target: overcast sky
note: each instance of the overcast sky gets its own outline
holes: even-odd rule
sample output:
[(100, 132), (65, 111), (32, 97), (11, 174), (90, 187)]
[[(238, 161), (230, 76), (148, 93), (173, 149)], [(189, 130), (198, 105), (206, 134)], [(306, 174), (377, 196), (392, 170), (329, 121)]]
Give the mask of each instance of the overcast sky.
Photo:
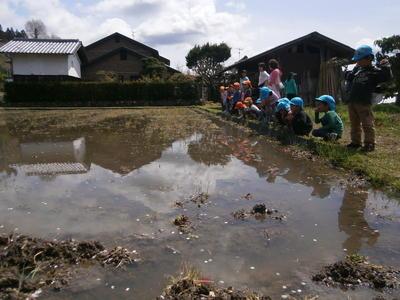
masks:
[(232, 61), (239, 58), (239, 47), (242, 55), (250, 56), (314, 31), (317, 31), (352, 47), (366, 43), (372, 44), (375, 39), (382, 37), (400, 33), (400, 0), (381, 0), (377, 1), (367, 0), (337, 0), (333, 1), (315, 0), (291, 0), (281, 1), (259, 0), (248, 1), (236, 0), (105, 0), (98, 1), (90, 0), (73, 1), (69, 0), (0, 0), (0, 24), (4, 27), (12, 27), (22, 29), (25, 22), (32, 18), (40, 18), (47, 25), (49, 32), (64, 38), (79, 38), (86, 45), (100, 38), (117, 31), (131, 37), (134, 33), (134, 38), (159, 50), (161, 55), (171, 59), (171, 66), (178, 67), (185, 65), (185, 55), (192, 46), (206, 42), (227, 42), (232, 48)]

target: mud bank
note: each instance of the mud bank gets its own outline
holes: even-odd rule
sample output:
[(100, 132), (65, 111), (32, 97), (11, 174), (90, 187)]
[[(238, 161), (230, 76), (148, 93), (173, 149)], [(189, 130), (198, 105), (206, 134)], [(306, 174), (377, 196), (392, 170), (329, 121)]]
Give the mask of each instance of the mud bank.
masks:
[(2, 234), (0, 237), (0, 299), (19, 299), (36, 298), (41, 293), (42, 289), (51, 288), (55, 290), (59, 290), (68, 285), (70, 279), (72, 279), (76, 270), (80, 267), (96, 264), (118, 268), (131, 263), (135, 261), (134, 253), (120, 247), (108, 250), (100, 243), (95, 241), (77, 241), (73, 240), (63, 241), (49, 241), (22, 235), (6, 235)]
[(369, 262), (365, 257), (357, 255), (346, 256), (346, 259), (325, 267), (321, 272), (313, 276), (313, 281), (320, 282), (328, 286), (344, 288), (344, 289), (353, 288), (360, 286), (369, 287), (377, 290), (390, 289), (395, 289), (400, 287), (400, 270), (396, 270), (388, 267), (376, 265)]
[(224, 288), (219, 287), (211, 281), (207, 279), (194, 279), (187, 277), (181, 278), (169, 286), (164, 290), (163, 294), (158, 297), (157, 300), (193, 299), (214, 299), (247, 300), (271, 300), (270, 296), (263, 296), (253, 292), (244, 290), (236, 290), (232, 287)]

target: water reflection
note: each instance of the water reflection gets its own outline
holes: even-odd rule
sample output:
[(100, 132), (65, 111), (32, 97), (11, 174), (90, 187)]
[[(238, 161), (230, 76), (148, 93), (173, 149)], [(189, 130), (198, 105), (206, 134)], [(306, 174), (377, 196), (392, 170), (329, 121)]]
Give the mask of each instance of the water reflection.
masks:
[(200, 138), (192, 142), (188, 146), (188, 153), (193, 160), (199, 163), (202, 163), (208, 166), (215, 165), (221, 165), (223, 166), (229, 163), (230, 159), (231, 151), (227, 143), (222, 142), (221, 138), (221, 134), (215, 133), (210, 133), (204, 135)]
[(331, 185), (328, 178), (318, 174), (318, 167), (303, 159), (294, 160), (284, 153), (277, 151), (264, 141), (260, 140), (255, 137), (246, 137), (237, 132), (231, 132), (229, 136), (226, 132), (212, 133), (206, 133), (198, 140), (192, 142), (189, 146), (188, 153), (193, 160), (197, 162), (203, 163), (208, 166), (215, 165), (227, 165), (233, 156), (248, 166), (255, 168), (260, 177), (264, 177), (268, 183), (275, 183), (277, 177), (281, 177), (292, 183), (301, 183), (313, 188), (310, 196), (325, 198), (330, 195)]
[(347, 239), (343, 243), (343, 248), (348, 250), (346, 251), (351, 254), (358, 253), (362, 247), (364, 239), (369, 246), (373, 246), (377, 241), (380, 235), (377, 231), (370, 227), (364, 216), (368, 197), (368, 191), (356, 191), (353, 189), (346, 189), (344, 194), (343, 201), (338, 214), (338, 218), (339, 230), (344, 232), (348, 235)]
[(28, 176), (38, 175), (39, 176), (53, 175), (80, 174), (87, 173), (90, 168), (90, 163), (85, 162), (86, 152), (86, 142), (84, 137), (70, 141), (23, 143), (19, 144), (17, 160), (14, 157), (14, 161), (9, 162), (11, 167), (17, 171), (22, 171)]
[[(341, 189), (333, 177), (336, 173), (306, 159), (293, 159), (279, 147), (229, 126), (205, 128), (196, 115), (179, 124), (161, 123), (160, 128), (173, 127), (164, 132), (147, 126), (161, 122), (137, 122), (134, 117), (128, 129), (120, 119), (111, 121), (114, 127), (100, 128), (82, 128), (34, 135), (0, 134), (0, 214), (1, 232), (8, 232), (18, 227), (20, 232), (52, 238), (96, 239), (113, 246), (118, 245), (137, 250), (145, 260), (137, 269), (121, 272), (118, 276), (101, 274), (92, 275), (103, 280), (85, 287), (79, 286), (72, 294), (64, 293), (64, 299), (115, 298), (155, 299), (164, 285), (166, 274), (175, 275), (181, 263), (188, 261), (216, 281), (222, 280), (240, 288), (246, 286), (280, 298), (283, 284), (295, 289), (313, 289), (307, 280), (310, 274), (320, 268), (323, 262), (331, 262), (343, 256), (343, 247), (350, 252), (365, 251), (365, 241), (371, 245), (391, 239), (394, 251), (398, 249), (398, 226), (393, 224), (392, 231), (379, 227), (381, 235), (375, 234), (364, 216), (367, 194)], [(282, 222), (268, 217), (264, 220), (248, 219), (244, 221), (235, 220), (230, 213), (242, 209), (249, 210), (257, 203), (265, 203), (268, 208), (275, 208), (288, 217)], [(53, 170), (53, 180), (36, 169), (43, 164), (75, 164), (86, 166), (86, 172), (69, 173), (64, 170)], [(195, 228), (192, 236), (180, 235), (171, 222), (178, 214), (187, 214)], [(198, 192), (206, 192), (210, 195), (209, 203), (200, 207), (190, 202), (180, 209), (173, 205), (176, 200), (181, 201)], [(369, 249), (372, 255), (379, 255), (383, 248), (378, 245)], [(105, 281), (120, 288), (120, 293), (105, 286)], [(132, 295), (125, 292), (121, 287), (131, 287)], [(341, 230), (347, 235), (343, 246)], [(251, 201), (242, 197), (251, 192)], [(301, 281), (307, 281), (307, 288), (300, 285)], [(177, 128), (189, 129), (177, 134)], [(399, 211), (398, 205), (393, 204), (393, 211)], [(298, 272), (305, 274), (301, 279)], [(396, 257), (393, 250), (390, 257)]]

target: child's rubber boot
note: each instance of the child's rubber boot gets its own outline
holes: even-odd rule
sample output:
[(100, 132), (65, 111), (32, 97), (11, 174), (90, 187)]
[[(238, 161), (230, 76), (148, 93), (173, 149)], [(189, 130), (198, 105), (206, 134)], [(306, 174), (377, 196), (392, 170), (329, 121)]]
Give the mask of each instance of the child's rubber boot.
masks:
[(335, 133), (328, 133), (325, 139), (327, 141), (336, 141), (338, 139), (338, 135)]
[(373, 144), (365, 144), (363, 148), (362, 149), (363, 152), (371, 152), (375, 151), (375, 145)]
[(355, 150), (361, 148), (362, 146), (358, 144), (352, 143), (348, 144), (346, 147), (349, 149), (351, 149)]

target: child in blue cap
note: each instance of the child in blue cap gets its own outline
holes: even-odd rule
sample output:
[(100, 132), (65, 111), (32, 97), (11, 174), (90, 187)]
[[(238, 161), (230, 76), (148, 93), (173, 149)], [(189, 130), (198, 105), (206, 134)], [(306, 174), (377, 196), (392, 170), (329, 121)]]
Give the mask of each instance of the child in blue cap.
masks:
[(373, 49), (369, 46), (366, 45), (358, 47), (352, 60), (357, 63), (356, 67), (350, 72), (346, 73), (346, 78), (349, 89), (348, 109), (351, 126), (351, 142), (347, 147), (357, 149), (361, 147), (361, 142), (362, 128), (364, 132), (364, 151), (369, 152), (375, 150), (375, 135), (374, 118), (372, 110), (372, 102), (373, 94), (379, 84), (390, 80), (392, 76), (390, 65), (387, 59), (382, 60), (378, 67), (372, 65), (374, 58)]
[(261, 89), (260, 87), (260, 97), (256, 100), (256, 104), (260, 106), (261, 107), (270, 106), (276, 103), (279, 99), (279, 98), (270, 88), (266, 87), (262, 87)]
[[(343, 131), (344, 126), (342, 120), (336, 112), (336, 105), (335, 101), (333, 97), (329, 95), (323, 95), (315, 99), (316, 100), (315, 119), (315, 123), (319, 124), (319, 123), (323, 124), (321, 128), (313, 130), (312, 134), (316, 137), (320, 137), (324, 139), (324, 140), (335, 141), (341, 138)], [(319, 113), (324, 113), (324, 117), (320, 118)]]
[(290, 112), (286, 118), (288, 121), (290, 126), (295, 134), (301, 136), (308, 136), (313, 128), (313, 124), (311, 119), (308, 115), (303, 109), (304, 103), (303, 99), (299, 97), (293, 97), (290, 102)]
[(260, 87), (260, 96), (256, 101), (256, 105), (262, 110), (265, 117), (265, 121), (269, 122), (270, 121), (273, 114), (274, 108), (275, 110), (275, 105), (279, 98), (277, 96), (270, 88), (266, 87), (262, 87), (261, 89)]
[(276, 119), (280, 125), (289, 125), (289, 122), (287, 118), (290, 113), (290, 100), (287, 98), (281, 98), (277, 103), (275, 111), (275, 115)]

